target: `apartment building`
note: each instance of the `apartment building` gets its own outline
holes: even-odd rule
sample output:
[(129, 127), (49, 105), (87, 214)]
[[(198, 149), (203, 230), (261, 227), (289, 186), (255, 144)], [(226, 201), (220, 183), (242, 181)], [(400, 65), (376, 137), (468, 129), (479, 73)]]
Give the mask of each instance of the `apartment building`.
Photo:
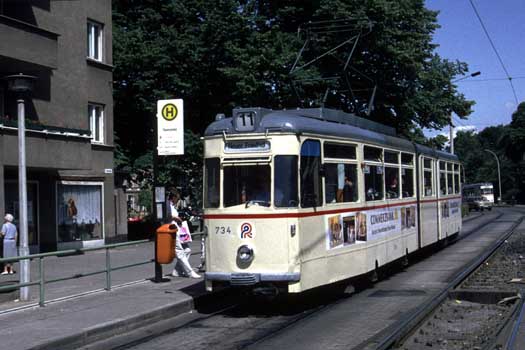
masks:
[[(0, 78), (19, 73), (36, 77), (32, 94), (26, 100), (26, 154), (28, 186), (28, 233), (31, 252), (99, 245), (116, 236), (119, 228), (125, 227), (118, 220), (126, 209), (116, 200), (113, 169), (112, 33), (111, 0), (0, 0)], [(0, 213), (12, 213), (18, 220), (18, 189), (17, 96), (8, 89), (6, 81), (0, 82)]]

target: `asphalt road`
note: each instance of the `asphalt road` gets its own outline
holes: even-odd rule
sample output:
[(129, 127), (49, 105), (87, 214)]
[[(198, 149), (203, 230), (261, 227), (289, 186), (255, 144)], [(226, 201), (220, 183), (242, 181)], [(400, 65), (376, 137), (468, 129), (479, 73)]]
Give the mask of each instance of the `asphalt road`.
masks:
[[(238, 300), (238, 305), (232, 307), (224, 306), (197, 310), (163, 322), (148, 328), (140, 329), (105, 344), (104, 348), (123, 349), (238, 349), (242, 348), (255, 349), (364, 349), (369, 341), (390, 327), (425, 300), (429, 298), (448, 282), (455, 271), (471, 260), (525, 214), (525, 209), (511, 208), (500, 208), (463, 224), (463, 232), (467, 233), (477, 228), (476, 232), (453, 244), (388, 276), (374, 285), (364, 285), (353, 294), (335, 294), (325, 290), (290, 300), (266, 302), (251, 298)], [(525, 230), (524, 223), (517, 230)], [(495, 220), (501, 211), (504, 215)]]

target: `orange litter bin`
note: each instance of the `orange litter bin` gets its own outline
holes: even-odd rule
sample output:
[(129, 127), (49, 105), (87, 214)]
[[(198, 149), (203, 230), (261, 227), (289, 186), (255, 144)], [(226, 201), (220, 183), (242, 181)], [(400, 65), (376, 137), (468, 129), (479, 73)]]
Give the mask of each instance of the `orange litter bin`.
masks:
[(158, 264), (168, 264), (174, 261), (175, 255), (175, 243), (177, 230), (177, 226), (174, 224), (165, 224), (156, 229), (157, 240), (156, 259)]

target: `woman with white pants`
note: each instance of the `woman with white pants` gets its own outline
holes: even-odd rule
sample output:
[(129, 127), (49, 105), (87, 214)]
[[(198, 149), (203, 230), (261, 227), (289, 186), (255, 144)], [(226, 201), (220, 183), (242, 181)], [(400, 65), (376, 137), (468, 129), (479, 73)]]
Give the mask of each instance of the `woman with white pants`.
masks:
[(183, 243), (180, 238), (181, 232), (180, 228), (182, 224), (182, 220), (179, 218), (177, 209), (176, 208), (176, 202), (177, 198), (172, 195), (169, 197), (170, 213), (171, 217), (173, 221), (179, 228), (176, 235), (175, 250), (177, 260), (176, 261), (173, 272), (172, 271), (172, 276), (177, 277), (181, 277), (200, 278), (201, 276), (194, 272), (189, 262), (189, 258), (191, 254), (191, 250), (188, 243)]

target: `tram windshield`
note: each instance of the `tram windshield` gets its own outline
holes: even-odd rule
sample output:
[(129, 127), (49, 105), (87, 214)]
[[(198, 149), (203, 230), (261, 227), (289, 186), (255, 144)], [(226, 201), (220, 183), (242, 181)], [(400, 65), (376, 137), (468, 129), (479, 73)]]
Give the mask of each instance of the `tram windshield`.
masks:
[(244, 204), (252, 204), (266, 206), (270, 206), (271, 176), (270, 167), (268, 163), (263, 165), (226, 166), (224, 169), (224, 206), (229, 207)]
[(484, 188), (482, 189), (481, 190), (481, 194), (488, 195), (493, 194), (493, 189), (491, 188)]

